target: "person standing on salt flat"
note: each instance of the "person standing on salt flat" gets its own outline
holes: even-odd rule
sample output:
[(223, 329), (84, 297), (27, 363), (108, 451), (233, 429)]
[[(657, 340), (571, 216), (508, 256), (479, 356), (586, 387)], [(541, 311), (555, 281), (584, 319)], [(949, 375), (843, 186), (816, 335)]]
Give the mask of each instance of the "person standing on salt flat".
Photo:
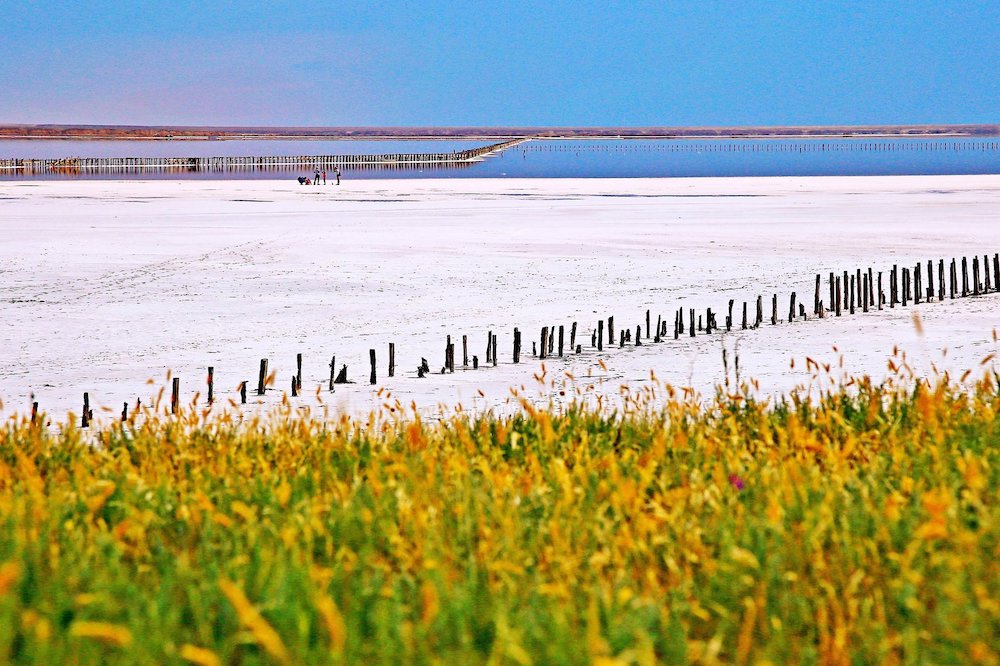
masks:
[(324, 171), (323, 169), (322, 174), (323, 185), (326, 185), (327, 183), (327, 174), (325, 170)]
[(320, 183), (320, 172), (317, 168), (316, 172), (315, 170), (314, 185), (319, 185)]
[(341, 173), (338, 166), (338, 168), (335, 168), (336, 179), (336, 183), (339, 187), (341, 178)]

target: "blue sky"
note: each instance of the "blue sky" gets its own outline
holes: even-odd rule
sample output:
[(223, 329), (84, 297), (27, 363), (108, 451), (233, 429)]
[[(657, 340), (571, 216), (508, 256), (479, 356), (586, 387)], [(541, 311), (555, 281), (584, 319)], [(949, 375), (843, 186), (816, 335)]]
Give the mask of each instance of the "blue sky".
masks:
[(461, 2), (425, 1), (342, 2), (78, 2), (5, 0), (0, 7), (0, 122), (145, 124), (378, 125), (734, 125), (1000, 122), (1000, 2), (805, 2), (782, 0), (767, 2)]

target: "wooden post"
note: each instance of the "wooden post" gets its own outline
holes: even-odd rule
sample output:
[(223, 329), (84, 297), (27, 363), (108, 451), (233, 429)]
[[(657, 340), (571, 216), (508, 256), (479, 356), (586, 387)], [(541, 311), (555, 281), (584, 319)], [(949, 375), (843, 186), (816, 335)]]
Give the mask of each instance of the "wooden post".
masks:
[(726, 328), (727, 332), (731, 332), (733, 323), (732, 316), (732, 312), (734, 303), (734, 299), (730, 299), (728, 303), (728, 314), (726, 320)]
[(841, 316), (841, 304), (842, 292), (840, 288), (840, 276), (836, 276), (835, 280), (836, 284), (836, 289), (833, 295), (835, 299), (834, 304), (835, 314), (837, 317)]
[(259, 379), (258, 382), (257, 395), (262, 397), (265, 393), (265, 385), (267, 374), (268, 359), (260, 359)]
[(902, 293), (901, 306), (906, 307), (909, 299), (910, 285), (909, 286), (910, 276), (909, 269), (906, 267), (902, 267)]
[(867, 273), (863, 273), (862, 276), (863, 285), (862, 286), (862, 311), (866, 314), (869, 310), (869, 300), (868, 296), (869, 292), (869, 281)]
[(81, 420), (81, 427), (88, 428), (92, 417), (92, 413), (90, 409), (89, 398), (89, 393), (84, 391), (83, 398), (83, 408)]
[(240, 388), (241, 404), (246, 404), (247, 400), (247, 381), (245, 380), (241, 382)]
[(790, 297), (790, 307), (789, 312), (788, 323), (793, 323), (795, 316), (795, 308), (796, 294), (793, 290)]
[(561, 359), (564, 354), (564, 325), (559, 325), (558, 332), (558, 355)]
[(389, 359), (388, 370), (388, 377), (394, 377), (395, 361), (395, 352), (394, 343), (389, 343), (388, 348), (388, 355)]
[(927, 285), (925, 297), (926, 302), (929, 302), (933, 299), (934, 293), (933, 260), (927, 260)]
[(991, 291), (990, 276), (989, 259), (987, 255), (984, 255), (983, 260), (983, 271), (984, 277), (983, 294), (987, 293)]
[(656, 328), (656, 333), (654, 337), (654, 342), (658, 344), (661, 340), (662, 334), (662, 328), (663, 324), (662, 320), (662, 316), (658, 314)]
[(497, 334), (492, 334), (492, 364), (495, 368), (497, 365)]
[(885, 298), (884, 297), (883, 284), (882, 275), (882, 271), (878, 271), (878, 283), (877, 306), (877, 310), (882, 310)]
[(335, 384), (344, 384), (348, 383), (347, 370), (346, 364), (342, 366), (335, 379)]
[(763, 314), (762, 295), (758, 295), (757, 299), (756, 308), (756, 316), (755, 323), (753, 328), (759, 328), (763, 320)]
[(849, 311), (852, 316), (855, 312), (855, 298), (857, 290), (857, 286), (855, 277), (854, 273), (850, 275), (849, 302)]
[(972, 292), (974, 296), (978, 296), (980, 292), (979, 281), (980, 283), (979, 268), (979, 264), (978, 255), (974, 255), (972, 265), (973, 271), (973, 275)]
[[(651, 316), (650, 311), (648, 308), (646, 311), (646, 336), (648, 340), (651, 336), (651, 330), (650, 332), (651, 324)], [(637, 335), (637, 344), (639, 341)]]
[(492, 344), (493, 336), (492, 331), (488, 331), (487, 344), (486, 361), (487, 365), (491, 360), (492, 348)]
[(207, 400), (210, 405), (214, 402), (214, 367), (210, 366), (208, 368), (208, 374), (207, 378), (208, 390)]
[(994, 287), (996, 291), (1000, 291), (1000, 253), (995, 253), (993, 260), (994, 282), (993, 280)]
[(956, 261), (954, 258), (951, 260), (950, 271), (949, 290), (950, 294), (950, 298), (953, 299), (956, 297), (957, 287), (957, 274)]
[(597, 342), (597, 347), (598, 351), (603, 351), (603, 343), (604, 323), (604, 319), (599, 319), (598, 323)]
[(745, 331), (748, 327), (747, 316), (747, 303), (745, 300), (742, 305), (742, 318), (741, 329)]
[[(123, 409), (121, 415), (121, 419), (122, 423), (126, 422), (128, 418), (128, 402), (123, 402)], [(32, 420), (33, 424), (35, 419), (35, 414), (37, 410), (37, 403), (34, 403), (33, 405)]]
[(821, 278), (820, 274), (816, 274), (815, 286), (814, 303), (814, 315), (820, 315), (820, 298)]
[(302, 354), (297, 352), (296, 361), (297, 368), (296, 377), (296, 385), (298, 390), (301, 390), (302, 386)]
[(176, 414), (179, 407), (180, 381), (179, 377), (174, 377), (172, 381), (171, 402), (171, 414)]
[(371, 368), (370, 373), (370, 384), (376, 384), (376, 350), (371, 348), (369, 352), (370, 358), (370, 364)]
[(336, 367), (336, 358), (334, 354), (331, 359), (329, 366), (330, 370), (329, 381), (329, 390), (332, 391), (334, 390), (335, 377)]
[(467, 335), (462, 335), (463, 351), (463, 368), (468, 367), (468, 363), (469, 359), (468, 354), (468, 346)]
[(915, 266), (913, 275), (914, 281), (913, 300), (915, 304), (921, 303), (922, 289), (921, 269), (923, 267), (919, 261)]
[(831, 309), (834, 309), (837, 301), (836, 295), (839, 291), (839, 287), (836, 283), (834, 273), (830, 271), (829, 277), (830, 303)]
[(473, 359), (473, 368), (474, 370), (478, 369), (479, 365), (478, 356), (474, 354)]
[(868, 299), (869, 307), (873, 304), (875, 299), (873, 289), (874, 289), (873, 278), (873, 270), (870, 266), (867, 273), (868, 279)]
[(847, 309), (849, 304), (849, 275), (847, 271), (844, 271), (843, 276), (842, 289), (843, 287), (843, 299), (842, 303), (844, 308)]
[(771, 324), (776, 325), (778, 321), (777, 308), (777, 294), (772, 294), (772, 309)]
[(548, 347), (548, 334), (549, 330), (547, 326), (543, 326), (541, 330), (540, 351), (539, 359), (546, 359), (546, 354)]
[[(37, 400), (32, 402), (31, 419), (31, 424), (35, 424), (37, 419), (38, 411), (38, 404)], [(127, 402), (126, 404), (126, 411), (127, 409)]]
[(642, 346), (642, 343), (640, 338), (641, 330), (641, 326), (637, 325), (636, 329), (635, 346)]
[(626, 338), (626, 331), (621, 329), (620, 334), (620, 339), (619, 346), (620, 348), (624, 347), (624, 345)]
[(689, 337), (695, 337), (696, 334), (695, 329), (696, 324), (695, 317), (695, 309), (690, 307), (690, 320), (689, 325), (690, 323)]
[(576, 349), (576, 344), (577, 322), (575, 321), (571, 323), (570, 342), (570, 349)]
[(609, 345), (613, 345), (614, 339), (614, 324), (613, 320), (614, 320), (613, 316), (608, 316), (608, 339)]
[(945, 300), (945, 267), (944, 260), (940, 259), (938, 265), (938, 300), (941, 301)]
[(968, 266), (966, 257), (961, 257), (961, 287), (962, 285), (961, 296), (964, 297), (968, 296), (969, 292), (968, 279)]
[(520, 352), (520, 348), (521, 342), (519, 329), (515, 327), (514, 332), (513, 357), (513, 363), (519, 363)]
[(298, 393), (298, 385), (297, 378), (294, 374), (291, 378), (291, 397), (297, 397)]

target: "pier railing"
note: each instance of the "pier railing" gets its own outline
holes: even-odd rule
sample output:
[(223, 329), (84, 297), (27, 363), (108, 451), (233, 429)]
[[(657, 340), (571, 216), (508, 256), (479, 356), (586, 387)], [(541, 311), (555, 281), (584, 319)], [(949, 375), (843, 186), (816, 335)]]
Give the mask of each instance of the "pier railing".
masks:
[(528, 140), (520, 138), (466, 150), (443, 153), (404, 153), (306, 156), (154, 157), (82, 157), (34, 159), (0, 159), (0, 169), (28, 174), (59, 172), (127, 172), (134, 170), (206, 171), (213, 172), (245, 170), (358, 168), (385, 167), (414, 167), (440, 165), (460, 165), (478, 161)]

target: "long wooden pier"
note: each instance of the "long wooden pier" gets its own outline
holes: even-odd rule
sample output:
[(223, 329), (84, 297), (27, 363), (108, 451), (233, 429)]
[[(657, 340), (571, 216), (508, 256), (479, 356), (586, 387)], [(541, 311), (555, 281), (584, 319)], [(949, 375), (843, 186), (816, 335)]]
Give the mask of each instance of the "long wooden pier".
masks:
[(51, 159), (0, 159), (0, 170), (31, 174), (69, 172), (125, 172), (133, 170), (161, 170), (199, 172), (217, 172), (247, 170), (361, 168), (408, 168), (438, 165), (461, 165), (476, 162), (529, 140), (524, 137), (471, 149), (441, 153), (403, 153), (305, 156), (243, 156), (209, 157), (77, 157)]

